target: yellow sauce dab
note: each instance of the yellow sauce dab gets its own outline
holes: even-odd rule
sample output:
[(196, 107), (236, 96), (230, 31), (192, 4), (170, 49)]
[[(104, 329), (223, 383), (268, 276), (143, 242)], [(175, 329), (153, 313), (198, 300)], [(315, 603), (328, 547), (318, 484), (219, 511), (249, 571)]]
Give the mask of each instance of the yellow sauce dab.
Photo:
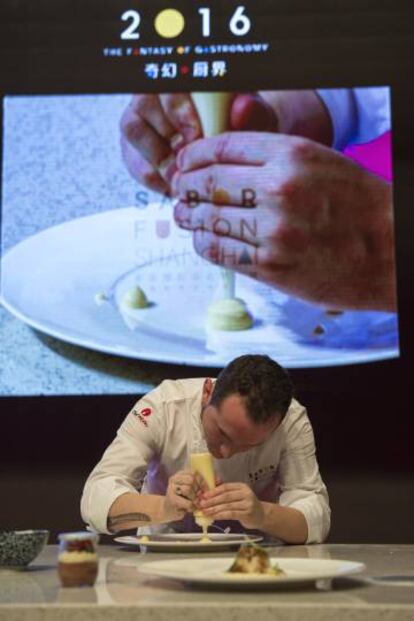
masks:
[(209, 525), (204, 519), (201, 524), (203, 532), (203, 534), (200, 540), (200, 543), (211, 543), (212, 541), (208, 534), (208, 527)]
[(140, 537), (138, 541), (143, 544), (150, 542), (150, 538), (146, 535), (144, 535)]
[(125, 294), (122, 299), (122, 303), (129, 308), (134, 309), (141, 309), (149, 307), (149, 303), (145, 293), (139, 286), (135, 286), (128, 290)]
[(210, 305), (207, 310), (208, 316), (208, 326), (214, 329), (228, 331), (234, 331), (250, 329), (253, 325), (253, 319), (247, 308), (246, 303), (242, 300), (237, 298), (218, 299)]

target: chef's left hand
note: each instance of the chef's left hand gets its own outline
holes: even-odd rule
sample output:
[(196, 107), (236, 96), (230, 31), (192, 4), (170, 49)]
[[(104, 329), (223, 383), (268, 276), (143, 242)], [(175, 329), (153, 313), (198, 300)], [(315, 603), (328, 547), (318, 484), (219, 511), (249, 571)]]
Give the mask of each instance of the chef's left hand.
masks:
[(215, 520), (238, 520), (245, 528), (260, 528), (264, 517), (262, 505), (250, 487), (243, 483), (224, 483), (211, 490), (205, 491), (200, 501), (199, 505), (205, 515), (211, 517)]

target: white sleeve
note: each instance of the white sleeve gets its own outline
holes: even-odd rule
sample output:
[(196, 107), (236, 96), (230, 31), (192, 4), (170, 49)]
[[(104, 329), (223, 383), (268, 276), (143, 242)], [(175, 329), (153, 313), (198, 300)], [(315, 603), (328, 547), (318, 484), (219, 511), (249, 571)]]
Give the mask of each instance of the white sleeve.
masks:
[(333, 147), (340, 150), (352, 144), (359, 144), (369, 142), (391, 129), (390, 91), (389, 87), (363, 87), (351, 89), (318, 89), (317, 92), (327, 108), (331, 118), (334, 132)]
[(158, 397), (157, 388), (135, 404), (125, 419), (118, 431), (116, 437), (106, 450), (101, 459), (89, 476), (85, 484), (81, 501), (81, 514), (84, 521), (93, 529), (102, 533), (109, 533), (107, 526), (107, 518), (109, 510), (116, 498), (127, 492), (139, 493), (147, 471), (147, 467), (153, 455), (157, 453), (163, 442), (165, 424), (164, 419), (163, 403)]
[(301, 414), (288, 431), (286, 445), (279, 466), (279, 482), (281, 493), (279, 499), (279, 505), (292, 507), (302, 512), (305, 517), (308, 528), (308, 535), (306, 543), (320, 543), (326, 539), (330, 528), (330, 509), (327, 491), (320, 475), (315, 452), (314, 434), (304, 407)]

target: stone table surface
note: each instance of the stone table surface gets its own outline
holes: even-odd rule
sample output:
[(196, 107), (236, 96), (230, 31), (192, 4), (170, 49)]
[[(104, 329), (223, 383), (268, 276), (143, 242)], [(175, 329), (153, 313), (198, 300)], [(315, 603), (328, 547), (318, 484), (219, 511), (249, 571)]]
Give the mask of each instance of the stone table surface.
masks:
[[(360, 574), (302, 587), (261, 591), (229, 591), (193, 588), (176, 581), (152, 577), (138, 572), (138, 566), (153, 560), (185, 557), (183, 554), (140, 553), (138, 548), (106, 545), (98, 547), (100, 561), (98, 577), (95, 587), (75, 588), (61, 588), (57, 572), (57, 546), (48, 546), (26, 571), (0, 570), (0, 621), (35, 621), (56, 619), (66, 621), (74, 619), (109, 620), (171, 621), (175, 619), (197, 621), (234, 621), (259, 621), (308, 619), (338, 621), (362, 618), (366, 621), (391, 620), (412, 620), (414, 616), (414, 545), (330, 545), (280, 546), (268, 548), (272, 556), (304, 558), (343, 559), (366, 563), (366, 570)], [(403, 576), (409, 581), (403, 586), (379, 583), (377, 578), (388, 575)], [(215, 555), (233, 557), (235, 553), (227, 552)]]

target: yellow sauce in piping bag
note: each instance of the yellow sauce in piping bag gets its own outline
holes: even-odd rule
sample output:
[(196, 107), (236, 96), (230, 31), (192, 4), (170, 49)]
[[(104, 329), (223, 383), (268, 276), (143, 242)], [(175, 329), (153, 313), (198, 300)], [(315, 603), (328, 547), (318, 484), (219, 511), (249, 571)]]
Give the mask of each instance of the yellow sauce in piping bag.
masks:
[[(190, 467), (193, 472), (198, 472), (204, 479), (209, 489), (215, 489), (215, 480), (212, 455), (206, 451), (202, 453), (192, 453), (190, 456)], [(195, 522), (202, 528), (203, 534), (201, 542), (211, 541), (207, 534), (208, 528), (213, 522), (213, 519), (205, 515), (200, 509), (194, 512)]]

